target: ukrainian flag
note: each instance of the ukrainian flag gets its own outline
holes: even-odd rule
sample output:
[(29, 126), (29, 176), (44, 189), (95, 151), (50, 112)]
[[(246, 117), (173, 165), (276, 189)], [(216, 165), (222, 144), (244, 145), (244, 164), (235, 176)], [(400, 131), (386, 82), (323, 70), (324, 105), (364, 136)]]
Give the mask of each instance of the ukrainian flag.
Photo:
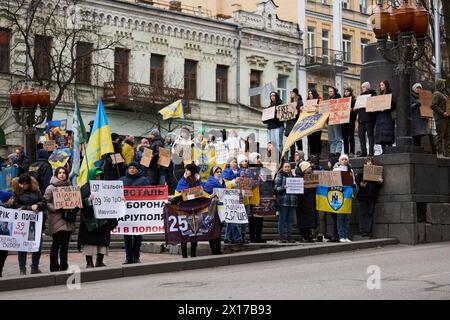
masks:
[(96, 162), (100, 160), (102, 155), (108, 153), (114, 153), (110, 129), (102, 100), (99, 100), (96, 115), (87, 147), (85, 156), (83, 159), (79, 175), (77, 181), (78, 186), (81, 186), (88, 182), (88, 170), (95, 167)]
[(158, 112), (163, 116), (163, 120), (166, 120), (170, 118), (178, 118), (185, 119), (184, 109), (183, 104), (181, 99), (163, 108)]
[(316, 210), (320, 211), (327, 212), (342, 214), (351, 214), (352, 210), (352, 186), (343, 186), (329, 187), (325, 186), (317, 185), (316, 190)]

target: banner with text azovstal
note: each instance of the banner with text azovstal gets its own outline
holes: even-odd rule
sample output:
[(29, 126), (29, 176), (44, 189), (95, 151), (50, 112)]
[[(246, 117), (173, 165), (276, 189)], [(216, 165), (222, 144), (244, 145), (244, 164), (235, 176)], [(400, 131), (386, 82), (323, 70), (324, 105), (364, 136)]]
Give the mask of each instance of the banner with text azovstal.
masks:
[(112, 234), (134, 235), (153, 234), (164, 234), (164, 226), (163, 209), (168, 200), (168, 190), (167, 186), (150, 186), (146, 187), (124, 187), (124, 194), (126, 202), (126, 213), (124, 217), (118, 219), (118, 225), (112, 232)]

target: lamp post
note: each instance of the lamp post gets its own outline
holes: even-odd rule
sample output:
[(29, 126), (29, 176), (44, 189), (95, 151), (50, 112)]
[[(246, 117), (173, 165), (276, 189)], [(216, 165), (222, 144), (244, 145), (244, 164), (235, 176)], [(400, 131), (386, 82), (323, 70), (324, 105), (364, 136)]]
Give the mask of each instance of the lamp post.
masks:
[[(47, 113), (47, 109), (50, 103), (50, 94), (44, 87), (38, 90), (29, 86), (27, 81), (21, 89), (17, 84), (10, 92), (10, 101), (14, 116), (16, 122), (23, 127), (23, 129), (26, 139), (26, 150), (31, 163), (36, 160), (36, 126), (42, 123), (46, 119)], [(35, 113), (39, 107), (40, 113)]]
[[(398, 1), (392, 0), (389, 1), (377, 0), (377, 4), (371, 17), (372, 27), (377, 39), (378, 49), (384, 59), (394, 64), (394, 71), (398, 78), (399, 84), (399, 90), (397, 108), (396, 147), (392, 148), (388, 148), (388, 152), (394, 153), (403, 152), (421, 152), (422, 148), (413, 146), (410, 127), (411, 123), (411, 103), (410, 80), (414, 65), (423, 55), (425, 50), (425, 38), (428, 30), (429, 14), (419, 2), (416, 7), (411, 5), (409, 0)], [(391, 8), (390, 12), (384, 8), (384, 3)]]

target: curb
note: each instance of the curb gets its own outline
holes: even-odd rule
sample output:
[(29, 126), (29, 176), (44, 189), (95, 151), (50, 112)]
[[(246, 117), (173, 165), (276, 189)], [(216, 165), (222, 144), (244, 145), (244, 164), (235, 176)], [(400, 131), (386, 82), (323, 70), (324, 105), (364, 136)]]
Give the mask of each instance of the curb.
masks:
[[(391, 239), (380, 239), (359, 241), (350, 243), (328, 243), (318, 246), (313, 245), (297, 247), (297, 246), (279, 248), (261, 249), (253, 251), (221, 255), (222, 256), (209, 256), (177, 261), (143, 263), (136, 265), (126, 265), (118, 267), (106, 267), (99, 269), (83, 270), (81, 273), (81, 283), (113, 279), (124, 277), (137, 276), (180, 271), (217, 267), (250, 263), (270, 261), (341, 252), (372, 248), (381, 246), (394, 245), (399, 243), (398, 239), (389, 238)], [(0, 280), (0, 292), (5, 291), (29, 289), (66, 284), (67, 280), (74, 273), (58, 272), (53, 273), (32, 275), (25, 277), (16, 277)]]

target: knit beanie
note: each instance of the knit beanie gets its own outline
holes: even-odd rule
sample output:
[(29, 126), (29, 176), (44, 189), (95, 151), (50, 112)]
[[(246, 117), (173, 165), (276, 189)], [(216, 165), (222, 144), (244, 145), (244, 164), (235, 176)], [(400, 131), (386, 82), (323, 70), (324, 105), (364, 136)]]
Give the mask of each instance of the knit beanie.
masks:
[(304, 172), (308, 169), (312, 167), (311, 166), (310, 162), (304, 161), (302, 161), (299, 165), (300, 168), (302, 172)]

